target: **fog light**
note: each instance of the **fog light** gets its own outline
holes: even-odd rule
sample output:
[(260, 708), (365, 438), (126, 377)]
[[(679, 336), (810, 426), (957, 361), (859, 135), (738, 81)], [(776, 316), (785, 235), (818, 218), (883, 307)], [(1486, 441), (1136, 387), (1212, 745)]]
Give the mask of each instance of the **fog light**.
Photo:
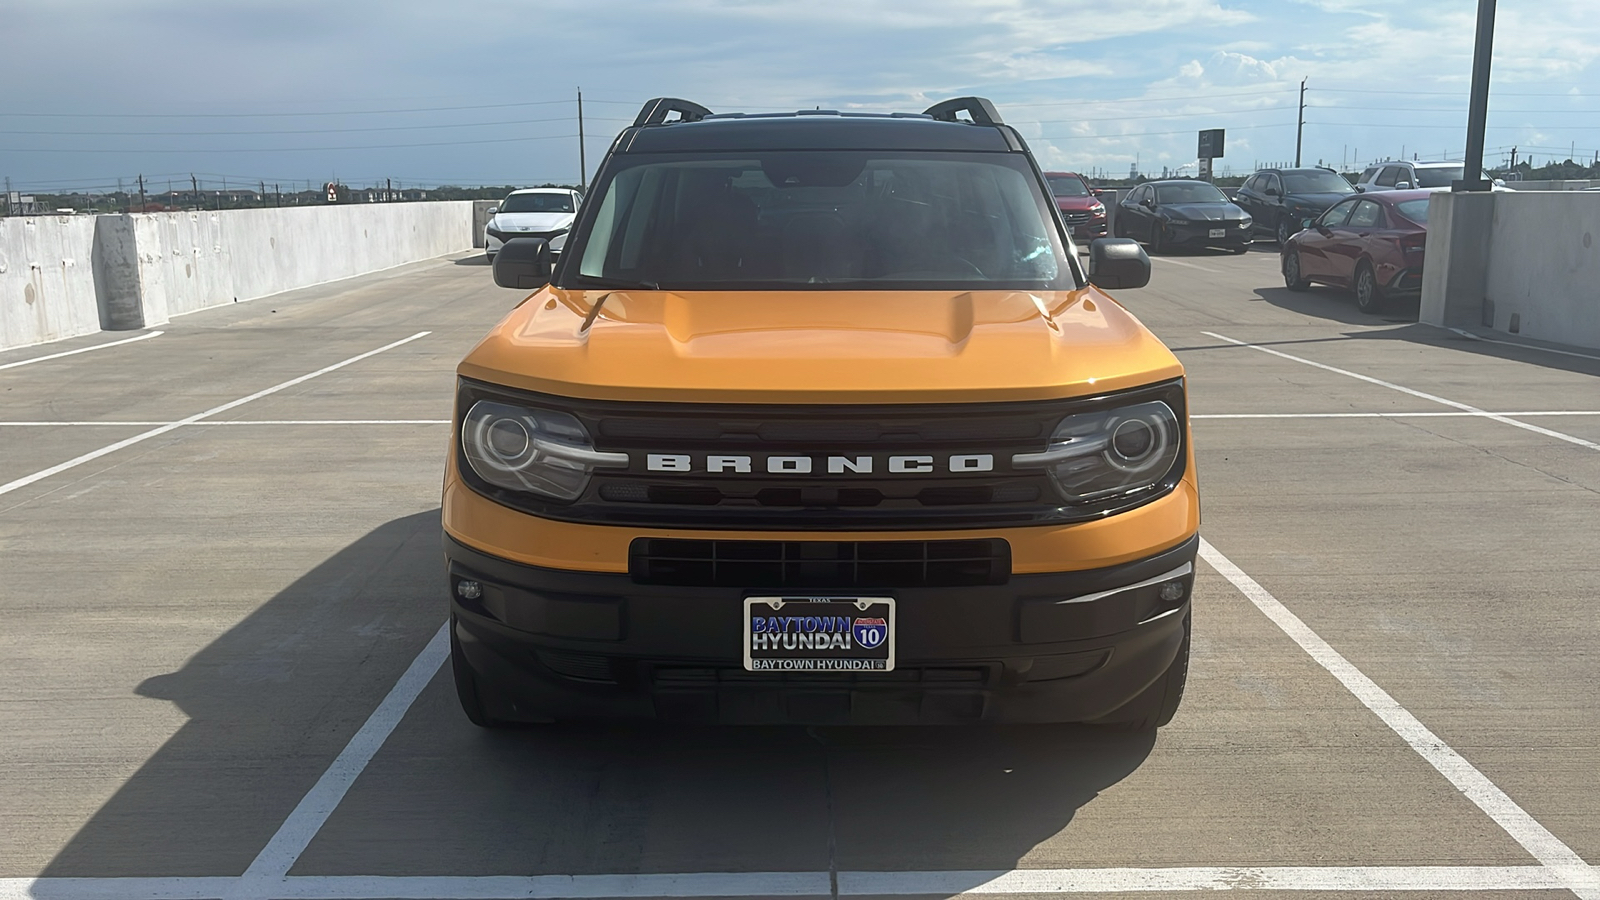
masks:
[(1162, 601), (1169, 602), (1174, 602), (1182, 599), (1185, 593), (1185, 589), (1184, 584), (1180, 581), (1172, 581), (1162, 585), (1159, 596)]
[(455, 590), (458, 597), (464, 600), (476, 600), (482, 597), (482, 586), (479, 582), (471, 580), (461, 580), (456, 583)]

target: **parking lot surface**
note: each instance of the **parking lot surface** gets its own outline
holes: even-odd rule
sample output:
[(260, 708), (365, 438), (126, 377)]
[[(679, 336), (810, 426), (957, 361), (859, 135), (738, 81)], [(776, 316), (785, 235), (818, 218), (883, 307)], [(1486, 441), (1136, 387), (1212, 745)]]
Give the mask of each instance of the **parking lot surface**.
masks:
[[(445, 607), (438, 502), (456, 362), (521, 296), (495, 287), (479, 257), (452, 258), (180, 318), (154, 338), (0, 370), (0, 730), (0, 898), (256, 898), (1047, 895), (1240, 889), (1271, 896), (1600, 896), (1600, 653), (1600, 359), (1478, 340), (1416, 323), (1416, 301), (1369, 317), (1338, 291), (1285, 291), (1270, 244), (1248, 254), (1156, 257), (1151, 287), (1117, 294), (1187, 365), (1205, 516), (1189, 693), (1175, 721), (1154, 736), (1107, 734), (1081, 727), (818, 729), (565, 725), (491, 734), (467, 724), (442, 663)], [(0, 355), (0, 366), (110, 341), (102, 335)]]

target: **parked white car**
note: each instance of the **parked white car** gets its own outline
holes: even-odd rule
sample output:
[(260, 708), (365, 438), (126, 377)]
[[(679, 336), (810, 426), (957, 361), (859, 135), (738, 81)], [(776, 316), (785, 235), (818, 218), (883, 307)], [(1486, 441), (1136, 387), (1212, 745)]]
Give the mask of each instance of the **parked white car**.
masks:
[[(1449, 190), (1453, 182), (1464, 178), (1465, 163), (1444, 161), (1386, 161), (1365, 169), (1356, 185), (1356, 190), (1362, 192), (1424, 189), (1433, 190)], [(1494, 191), (1510, 191), (1503, 179), (1495, 179), (1485, 171), (1482, 178), (1492, 181)]]
[(546, 238), (553, 256), (561, 252), (582, 200), (578, 192), (562, 188), (535, 188), (512, 191), (498, 207), (492, 208), (484, 233), (486, 255), (491, 261), (504, 243), (515, 238)]

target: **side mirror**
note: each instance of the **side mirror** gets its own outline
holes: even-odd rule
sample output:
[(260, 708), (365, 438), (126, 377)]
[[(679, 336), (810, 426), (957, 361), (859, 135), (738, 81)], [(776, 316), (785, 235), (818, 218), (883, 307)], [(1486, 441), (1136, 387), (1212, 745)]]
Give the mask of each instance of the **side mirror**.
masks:
[(1395, 190), (1407, 190), (1412, 188), (1412, 183), (1407, 181), (1398, 181), (1395, 186)]
[(1356, 192), (1361, 193), (1365, 193), (1367, 189), (1365, 185), (1361, 184), (1354, 185)]
[(1094, 197), (1098, 198), (1102, 198), (1108, 193), (1108, 189), (1093, 189), (1091, 193)]
[(515, 238), (505, 243), (495, 256), (492, 266), (495, 283), (500, 287), (528, 290), (542, 288), (549, 282), (552, 269), (551, 258), (547, 239), (542, 238)]
[(1504, 187), (1506, 184), (1505, 178), (1495, 178), (1492, 183), (1496, 186)]
[(1132, 289), (1147, 286), (1151, 275), (1151, 263), (1143, 248), (1135, 240), (1128, 238), (1102, 238), (1091, 241), (1089, 249), (1090, 282), (1098, 287), (1109, 289)]
[(1275, 188), (1268, 187), (1264, 192), (1264, 195), (1268, 197), (1277, 197), (1281, 196), (1280, 191)]
[(1316, 226), (1316, 220), (1310, 218), (1302, 219), (1301, 226), (1301, 231)]
[(487, 209), (486, 213), (490, 218), (497, 214), (499, 210), (499, 206), (492, 206)]
[(1148, 197), (1141, 201), (1141, 205), (1147, 208), (1154, 209), (1156, 205), (1155, 199), (1152, 197)]

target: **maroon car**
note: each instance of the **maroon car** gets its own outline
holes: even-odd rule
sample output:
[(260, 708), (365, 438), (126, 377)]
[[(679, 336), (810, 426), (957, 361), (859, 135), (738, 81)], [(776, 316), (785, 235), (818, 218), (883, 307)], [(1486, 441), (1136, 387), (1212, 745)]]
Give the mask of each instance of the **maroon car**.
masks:
[(1358, 308), (1366, 312), (1377, 312), (1389, 298), (1421, 291), (1429, 200), (1434, 192), (1425, 189), (1357, 194), (1333, 206), (1284, 243), (1281, 250), (1281, 266), (1287, 288), (1301, 292), (1314, 283), (1350, 288), (1355, 295)]
[(1064, 221), (1075, 239), (1090, 240), (1107, 236), (1107, 215), (1105, 206), (1084, 178), (1075, 173), (1065, 172), (1046, 172), (1045, 176)]

